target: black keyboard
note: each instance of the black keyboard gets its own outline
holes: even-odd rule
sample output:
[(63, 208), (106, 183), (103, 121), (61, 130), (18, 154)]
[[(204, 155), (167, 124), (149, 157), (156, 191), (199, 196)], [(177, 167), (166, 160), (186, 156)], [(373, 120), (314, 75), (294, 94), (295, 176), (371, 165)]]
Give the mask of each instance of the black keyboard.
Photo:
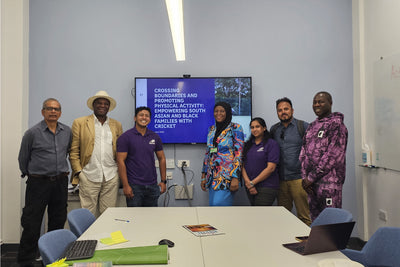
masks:
[(96, 248), (97, 242), (97, 240), (79, 240), (72, 242), (66, 249), (62, 258), (66, 257), (66, 260), (72, 260), (85, 259), (93, 257)]
[(305, 246), (296, 246), (298, 247), (293, 247), (294, 250), (300, 253), (303, 253), (305, 249)]

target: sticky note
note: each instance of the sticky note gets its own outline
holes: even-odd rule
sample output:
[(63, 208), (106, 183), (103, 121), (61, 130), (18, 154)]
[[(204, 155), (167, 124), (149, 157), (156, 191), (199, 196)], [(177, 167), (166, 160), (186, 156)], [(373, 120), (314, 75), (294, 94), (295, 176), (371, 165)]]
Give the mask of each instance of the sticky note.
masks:
[(112, 233), (111, 232), (111, 237), (104, 238), (100, 239), (100, 242), (107, 245), (112, 245), (121, 243), (129, 241), (123, 237), (123, 236), (121, 231), (117, 231)]
[(66, 258), (62, 258), (64, 259), (61, 259), (57, 261), (50, 264), (46, 265), (46, 267), (68, 267), (68, 265), (69, 264), (65, 263)]

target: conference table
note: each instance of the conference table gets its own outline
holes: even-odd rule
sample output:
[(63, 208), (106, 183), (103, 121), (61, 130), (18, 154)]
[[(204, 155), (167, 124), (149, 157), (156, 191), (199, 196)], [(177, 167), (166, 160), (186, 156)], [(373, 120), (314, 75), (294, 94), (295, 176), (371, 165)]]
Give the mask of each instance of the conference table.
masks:
[[(303, 256), (296, 253), (282, 246), (283, 243), (295, 242), (295, 236), (309, 235), (310, 228), (283, 207), (274, 206), (270, 207), (261, 207), (238, 206), (234, 207), (167, 207), (137, 208), (127, 207), (109, 208), (83, 233), (79, 239), (99, 239), (110, 236), (111, 232), (120, 231), (128, 242), (107, 246), (99, 243), (97, 250), (140, 246), (148, 246), (157, 245), (161, 239), (168, 239), (174, 242), (175, 246), (169, 249), (169, 261), (168, 266), (175, 267), (181, 267), (262, 266), (318, 266), (318, 262), (326, 258), (347, 259), (340, 251), (336, 251)], [(225, 234), (211, 236), (197, 237), (184, 228), (183, 225), (204, 224), (212, 225)]]

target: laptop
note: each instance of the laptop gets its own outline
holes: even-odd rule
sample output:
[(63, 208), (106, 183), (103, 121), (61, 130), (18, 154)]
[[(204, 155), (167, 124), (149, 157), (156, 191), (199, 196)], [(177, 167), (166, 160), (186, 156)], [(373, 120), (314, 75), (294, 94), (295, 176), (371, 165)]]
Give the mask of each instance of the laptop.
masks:
[(338, 250), (345, 249), (355, 224), (355, 222), (347, 222), (345, 223), (341, 223), (313, 226), (307, 240), (301, 242), (289, 243), (283, 244), (283, 246), (293, 251), (302, 255), (307, 255), (312, 254), (333, 251)]

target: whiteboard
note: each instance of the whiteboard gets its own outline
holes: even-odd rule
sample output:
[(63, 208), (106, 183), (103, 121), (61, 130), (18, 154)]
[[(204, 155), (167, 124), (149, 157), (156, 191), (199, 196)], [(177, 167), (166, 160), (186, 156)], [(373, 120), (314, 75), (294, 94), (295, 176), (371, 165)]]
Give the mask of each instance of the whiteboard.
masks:
[(378, 166), (400, 171), (400, 53), (377, 61), (374, 65), (374, 90), (375, 122), (375, 137), (376, 159), (376, 165)]

